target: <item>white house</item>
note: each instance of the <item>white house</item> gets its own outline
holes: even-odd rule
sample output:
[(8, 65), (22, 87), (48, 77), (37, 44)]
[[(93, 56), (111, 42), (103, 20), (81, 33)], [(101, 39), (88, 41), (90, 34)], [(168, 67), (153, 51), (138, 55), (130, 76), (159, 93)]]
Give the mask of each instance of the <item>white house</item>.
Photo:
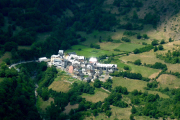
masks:
[(47, 61), (47, 58), (45, 57), (41, 57), (40, 59), (39, 57), (39, 62), (46, 61)]

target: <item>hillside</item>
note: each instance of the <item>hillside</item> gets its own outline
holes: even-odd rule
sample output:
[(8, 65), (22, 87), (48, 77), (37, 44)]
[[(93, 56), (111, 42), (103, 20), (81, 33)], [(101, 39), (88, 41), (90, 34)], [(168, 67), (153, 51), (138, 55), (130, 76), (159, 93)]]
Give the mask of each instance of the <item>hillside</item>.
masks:
[[(91, 119), (98, 120), (102, 119), (107, 120), (129, 120), (173, 119), (180, 119), (180, 40), (180, 10), (180, 0), (112, 0), (75, 0), (77, 1), (69, 0), (30, 0), (25, 2), (22, 0), (4, 0), (0, 2), (0, 96), (0, 115), (3, 120), (8, 119), (25, 119), (29, 120), (34, 119), (67, 119), (74, 120)], [(47, 63), (43, 62), (39, 63), (29, 63), (17, 65), (16, 68), (8, 69), (9, 65), (23, 61), (36, 60), (40, 57), (50, 57), (58, 52), (58, 50), (64, 50), (66, 55), (69, 52), (75, 52), (79, 55), (84, 56), (87, 60), (91, 57), (96, 57), (100, 63), (111, 64), (117, 64), (118, 70), (109, 75), (113, 77), (104, 81), (96, 80), (89, 82), (85, 82), (75, 78), (71, 74), (54, 67), (47, 67)], [(107, 71), (103, 71), (104, 76)]]

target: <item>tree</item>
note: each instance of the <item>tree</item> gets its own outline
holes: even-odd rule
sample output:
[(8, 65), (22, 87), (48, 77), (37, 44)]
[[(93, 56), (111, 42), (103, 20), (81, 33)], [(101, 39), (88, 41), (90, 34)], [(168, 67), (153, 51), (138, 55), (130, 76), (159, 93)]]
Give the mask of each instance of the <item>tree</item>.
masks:
[(140, 59), (136, 59), (138, 60), (135, 60), (134, 64), (137, 65), (141, 65), (142, 64)]
[(110, 117), (112, 113), (109, 109), (108, 111), (107, 109), (106, 114), (109, 118)]
[(148, 34), (143, 34), (143, 36), (141, 36), (145, 39), (146, 39), (150, 38), (146, 35)]
[(49, 95), (48, 88), (42, 88), (42, 95), (41, 95), (43, 100), (45, 101), (49, 99)]
[(156, 52), (158, 49), (156, 45), (154, 48), (154, 52)]
[(173, 41), (172, 38), (169, 38), (169, 42), (172, 42)]
[(5, 51), (11, 51), (13, 49), (17, 50), (18, 46), (18, 44), (14, 42), (6, 42), (4, 46)]
[(134, 115), (132, 113), (130, 116), (130, 120), (134, 120)]
[(124, 66), (124, 70), (129, 70), (129, 66)]
[(165, 44), (165, 40), (163, 38), (160, 43), (161, 44)]
[(101, 82), (99, 79), (96, 79), (94, 82), (94, 87), (100, 88), (102, 83)]
[(151, 44), (154, 45), (152, 46), (158, 45), (158, 40), (154, 39), (156, 40), (153, 40)]
[(137, 34), (137, 39), (141, 39), (142, 35), (141, 37), (140, 33)]
[(137, 112), (136, 108), (133, 106), (132, 105), (131, 113), (134, 114)]
[(158, 48), (159, 50), (163, 50), (164, 49), (162, 45), (159, 45)]
[(96, 116), (98, 115), (98, 113), (97, 109), (94, 109), (93, 111), (93, 115)]
[(138, 16), (136, 11), (133, 11), (133, 19), (136, 20), (138, 19)]

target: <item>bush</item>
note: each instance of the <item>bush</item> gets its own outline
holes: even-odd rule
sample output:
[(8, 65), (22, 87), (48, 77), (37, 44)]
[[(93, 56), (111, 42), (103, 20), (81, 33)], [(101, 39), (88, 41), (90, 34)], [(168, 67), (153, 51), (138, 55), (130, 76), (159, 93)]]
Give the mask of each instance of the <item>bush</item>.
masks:
[(100, 49), (100, 45), (94, 44), (91, 43), (90, 46), (92, 48)]
[(126, 37), (122, 37), (122, 39), (120, 40), (127, 42), (131, 42), (131, 40), (130, 39)]
[(160, 43), (161, 44), (165, 44), (165, 40), (163, 38)]
[(137, 34), (137, 39), (141, 39), (142, 35), (141, 37), (140, 33)]
[(154, 50), (155, 53), (158, 49), (155, 45)]
[(148, 34), (143, 34), (142, 38), (143, 37), (144, 39), (148, 39), (150, 38), (146, 35)]
[(159, 50), (163, 50), (164, 49), (162, 45), (159, 45), (158, 48)]
[(136, 49), (133, 51), (135, 55), (136, 54), (144, 52), (147, 52), (154, 48), (152, 45), (148, 45), (142, 48)]
[(94, 87), (100, 88), (102, 84), (102, 82), (98, 79), (97, 78), (94, 82)]
[(138, 33), (130, 31), (126, 31), (122, 34), (124, 35), (133, 36)]
[(169, 38), (169, 42), (173, 42), (172, 38)]
[(120, 49), (112, 49), (115, 51), (120, 51)]
[(124, 70), (129, 70), (129, 66), (124, 66)]
[(151, 44), (154, 45), (152, 46), (158, 45), (158, 40), (153, 40)]
[(135, 60), (134, 64), (137, 65), (141, 65), (142, 64), (140, 59), (136, 59), (138, 60)]
[(80, 40), (80, 42), (86, 41), (86, 38), (82, 37)]

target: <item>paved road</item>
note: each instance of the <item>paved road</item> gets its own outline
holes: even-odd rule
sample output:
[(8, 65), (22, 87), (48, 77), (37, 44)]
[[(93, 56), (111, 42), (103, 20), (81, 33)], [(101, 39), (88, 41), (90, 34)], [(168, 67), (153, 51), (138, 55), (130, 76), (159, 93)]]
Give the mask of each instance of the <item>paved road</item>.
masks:
[(9, 69), (11, 69), (11, 68), (16, 66), (17, 65), (25, 63), (36, 62), (38, 62), (38, 60), (34, 61), (35, 60), (31, 61), (25, 61), (13, 64), (9, 66)]

